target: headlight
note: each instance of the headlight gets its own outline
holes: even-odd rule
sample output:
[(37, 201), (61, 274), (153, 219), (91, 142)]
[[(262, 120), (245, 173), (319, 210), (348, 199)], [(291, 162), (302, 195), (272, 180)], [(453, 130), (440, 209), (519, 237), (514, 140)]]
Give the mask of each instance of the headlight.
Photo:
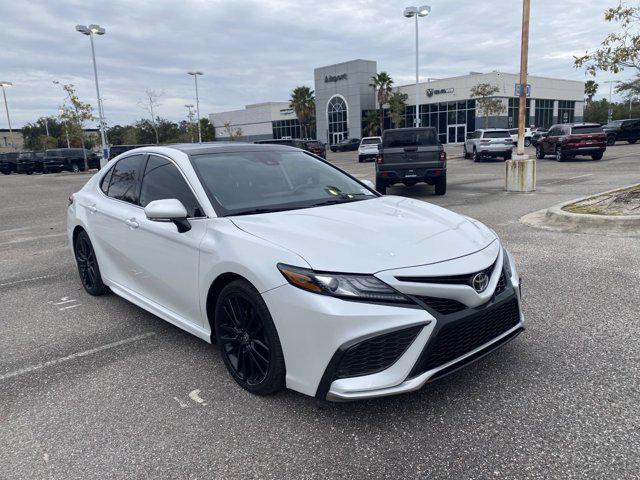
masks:
[(290, 284), (307, 291), (319, 294), (332, 296), (348, 300), (377, 302), (412, 303), (411, 300), (375, 277), (370, 275), (320, 273), (307, 269), (281, 264), (276, 266)]
[(509, 252), (503, 246), (503, 264), (506, 272), (509, 277), (512, 277), (511, 260), (511, 258)]

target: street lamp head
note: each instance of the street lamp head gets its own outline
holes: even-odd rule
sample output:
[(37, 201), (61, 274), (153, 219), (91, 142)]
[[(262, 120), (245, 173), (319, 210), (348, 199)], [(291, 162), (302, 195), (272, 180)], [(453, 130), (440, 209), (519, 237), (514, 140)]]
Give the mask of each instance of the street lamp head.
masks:
[(188, 71), (190, 72), (186, 72), (190, 75), (203, 75), (203, 72), (199, 71)]
[(0, 86), (5, 87), (11, 87), (14, 85), (10, 82), (4, 81), (0, 81)]
[(99, 35), (104, 35), (105, 33), (105, 29), (96, 24), (92, 24), (87, 28), (93, 33)]
[(431, 7), (427, 5), (423, 5), (418, 8), (418, 15), (422, 17), (429, 15), (431, 11)]
[(90, 31), (88, 27), (84, 25), (76, 25), (75, 30), (85, 35), (90, 35)]
[(403, 14), (406, 18), (411, 18), (418, 14), (418, 9), (419, 8), (411, 6), (413, 7), (406, 7)]

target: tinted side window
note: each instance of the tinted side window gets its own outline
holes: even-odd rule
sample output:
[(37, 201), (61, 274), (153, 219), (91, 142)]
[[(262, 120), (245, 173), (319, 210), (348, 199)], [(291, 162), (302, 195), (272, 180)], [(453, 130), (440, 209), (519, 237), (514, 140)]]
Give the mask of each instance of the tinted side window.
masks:
[(186, 182), (184, 178), (173, 163), (164, 158), (156, 156), (149, 156), (142, 183), (140, 195), (140, 205), (144, 207), (151, 202), (155, 200), (166, 199), (176, 199), (182, 202), (187, 211), (188, 217), (200, 217), (204, 215), (193, 193)]
[(134, 204), (138, 203), (137, 191), (140, 174), (144, 158), (144, 155), (134, 155), (121, 160), (114, 166), (108, 191), (108, 196)]
[(103, 193), (107, 194), (108, 192), (109, 185), (113, 171), (113, 168), (110, 168), (104, 176), (101, 181), (100, 187), (103, 192)]

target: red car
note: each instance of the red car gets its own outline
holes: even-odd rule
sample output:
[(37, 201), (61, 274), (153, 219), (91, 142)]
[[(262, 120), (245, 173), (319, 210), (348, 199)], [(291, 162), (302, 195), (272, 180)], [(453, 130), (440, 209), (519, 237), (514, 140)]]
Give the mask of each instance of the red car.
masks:
[(547, 155), (553, 154), (557, 161), (562, 161), (571, 159), (576, 156), (590, 156), (595, 160), (601, 160), (606, 149), (607, 141), (606, 135), (599, 124), (589, 123), (554, 124), (548, 132), (539, 139), (536, 146), (536, 157), (541, 160)]

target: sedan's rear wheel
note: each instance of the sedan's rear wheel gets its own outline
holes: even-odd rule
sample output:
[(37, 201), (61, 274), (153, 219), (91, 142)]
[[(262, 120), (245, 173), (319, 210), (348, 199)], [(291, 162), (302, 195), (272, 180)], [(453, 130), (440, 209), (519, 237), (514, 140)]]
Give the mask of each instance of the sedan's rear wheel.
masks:
[(285, 363), (278, 335), (267, 307), (262, 298), (252, 285), (243, 280), (236, 280), (225, 287), (221, 292), (216, 303), (215, 316), (215, 333), (224, 363), (234, 380), (245, 390), (258, 395), (268, 395), (283, 389), (285, 385)]
[(74, 249), (79, 275), (84, 288), (90, 295), (97, 296), (103, 295), (109, 292), (109, 288), (103, 283), (94, 249), (88, 235), (85, 231), (81, 231), (77, 236), (74, 245)]

